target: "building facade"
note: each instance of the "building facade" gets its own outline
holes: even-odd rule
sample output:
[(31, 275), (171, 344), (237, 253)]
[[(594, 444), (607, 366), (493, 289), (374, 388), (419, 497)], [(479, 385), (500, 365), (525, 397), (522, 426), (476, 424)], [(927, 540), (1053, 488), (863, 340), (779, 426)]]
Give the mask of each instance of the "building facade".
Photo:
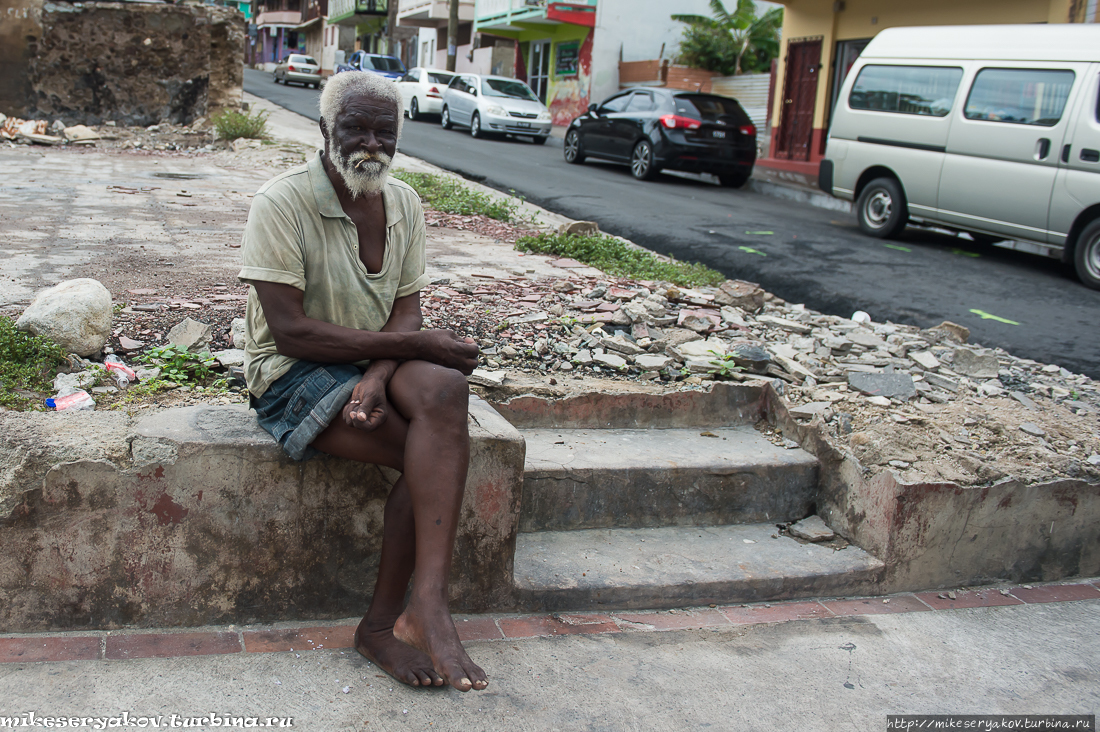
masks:
[(848, 71), (869, 41), (886, 27), (911, 26), (1097, 22), (1095, 0), (928, 0), (918, 3), (907, 0), (777, 0), (785, 6), (782, 43), (776, 67), (771, 106), (771, 142), (767, 155), (756, 162), (758, 166), (780, 171), (808, 183), (816, 183), (818, 164), (823, 156), (831, 114)]
[(599, 102), (620, 89), (619, 63), (675, 57), (684, 26), (671, 20), (671, 13), (681, 13), (709, 15), (709, 0), (678, 0), (675, 4), (662, 0), (574, 0), (567, 2), (536, 0), (476, 0), (474, 33), (514, 40), (515, 44), (515, 76), (526, 81), (550, 109), (555, 125), (565, 125), (594, 102)]

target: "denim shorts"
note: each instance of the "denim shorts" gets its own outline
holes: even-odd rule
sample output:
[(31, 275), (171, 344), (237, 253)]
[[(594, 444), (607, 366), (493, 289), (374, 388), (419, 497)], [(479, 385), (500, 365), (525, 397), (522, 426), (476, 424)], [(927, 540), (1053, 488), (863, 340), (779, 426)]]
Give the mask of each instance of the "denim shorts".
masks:
[(322, 364), (299, 360), (260, 396), (251, 398), (251, 406), (256, 412), (260, 425), (276, 439), (290, 458), (299, 461), (311, 458), (319, 452), (309, 445), (341, 412), (362, 375), (360, 369), (354, 365), (334, 364)]

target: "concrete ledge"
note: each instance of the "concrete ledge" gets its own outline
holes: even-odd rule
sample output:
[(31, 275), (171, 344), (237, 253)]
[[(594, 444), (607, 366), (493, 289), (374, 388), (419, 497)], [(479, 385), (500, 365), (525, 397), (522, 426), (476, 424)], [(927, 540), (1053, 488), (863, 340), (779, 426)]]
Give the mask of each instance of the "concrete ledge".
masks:
[(901, 483), (890, 470), (872, 475), (851, 454), (838, 451), (824, 437), (820, 417), (807, 424), (797, 424), (774, 393), (769, 393), (769, 418), (820, 460), (817, 512), (841, 535), (884, 561), (887, 567), (879, 591), (883, 593), (977, 585), (1003, 580), (1016, 582), (1047, 581), (1100, 574), (1100, 486), (1075, 479), (1026, 485), (1010, 478), (988, 486), (962, 486), (952, 483)]
[[(207, 406), (167, 410), (131, 422), (125, 415), (109, 413), (35, 415), (0, 413), (0, 429), (19, 438), (0, 452), (0, 631), (132, 626), (188, 626), (222, 622), (245, 623), (287, 619), (345, 617), (364, 611), (372, 590), (380, 547), (383, 505), (396, 474), (385, 469), (322, 456), (303, 463), (291, 462), (244, 408)], [(452, 607), (458, 611), (476, 611), (509, 605), (524, 456), (522, 436), (482, 401), (470, 398), (471, 463), (452, 574)]]

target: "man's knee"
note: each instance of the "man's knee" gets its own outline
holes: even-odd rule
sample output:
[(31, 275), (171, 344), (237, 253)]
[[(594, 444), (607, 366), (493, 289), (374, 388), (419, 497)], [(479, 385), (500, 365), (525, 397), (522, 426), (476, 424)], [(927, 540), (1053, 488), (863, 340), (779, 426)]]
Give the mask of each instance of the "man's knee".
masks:
[(410, 417), (422, 414), (430, 416), (449, 416), (460, 417), (465, 422), (468, 406), (469, 387), (465, 376), (459, 371), (423, 361), (408, 361), (403, 364), (391, 380), (391, 388), (397, 388), (394, 400), (401, 403), (414, 413)]

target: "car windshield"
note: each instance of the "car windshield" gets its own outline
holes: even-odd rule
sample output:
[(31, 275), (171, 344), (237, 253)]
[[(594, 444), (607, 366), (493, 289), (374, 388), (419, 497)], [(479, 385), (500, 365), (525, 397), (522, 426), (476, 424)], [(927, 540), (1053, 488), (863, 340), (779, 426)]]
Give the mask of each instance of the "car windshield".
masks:
[(731, 118), (739, 125), (750, 124), (751, 120), (735, 100), (709, 95), (675, 95), (676, 113), (682, 115), (706, 121), (712, 121), (722, 118)]
[(428, 72), (428, 77), (431, 82), (437, 84), (448, 85), (455, 76), (451, 74)]
[(504, 97), (535, 101), (539, 101), (527, 85), (520, 81), (507, 79), (484, 79), (482, 86), (483, 95), (491, 97)]
[(386, 71), (403, 72), (405, 69), (398, 59), (392, 57), (378, 56), (364, 56), (362, 62), (362, 67), (366, 69), (371, 69), (381, 71)]
[(305, 64), (312, 65), (317, 65), (317, 63), (312, 57), (300, 55), (293, 55), (289, 57), (289, 63)]

